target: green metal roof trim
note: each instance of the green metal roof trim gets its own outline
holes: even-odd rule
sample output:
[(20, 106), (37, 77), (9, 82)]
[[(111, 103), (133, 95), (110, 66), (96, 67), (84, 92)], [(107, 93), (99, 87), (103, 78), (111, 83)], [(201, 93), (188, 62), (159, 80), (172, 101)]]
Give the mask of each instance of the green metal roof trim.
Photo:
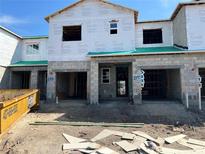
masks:
[(173, 53), (182, 52), (186, 50), (182, 50), (182, 49), (171, 46), (168, 47), (151, 47), (141, 48), (137, 48), (134, 50), (126, 51), (122, 51), (106, 52), (90, 52), (89, 51), (88, 56), (92, 57), (105, 56), (112, 56), (129, 55), (136, 55), (140, 54), (138, 55), (145, 54), (160, 54)]
[(21, 67), (36, 66), (47, 66), (48, 65), (48, 61), (21, 61), (17, 62), (8, 66), (12, 67)]
[(27, 36), (23, 37), (23, 39), (47, 39), (49, 37), (47, 36)]

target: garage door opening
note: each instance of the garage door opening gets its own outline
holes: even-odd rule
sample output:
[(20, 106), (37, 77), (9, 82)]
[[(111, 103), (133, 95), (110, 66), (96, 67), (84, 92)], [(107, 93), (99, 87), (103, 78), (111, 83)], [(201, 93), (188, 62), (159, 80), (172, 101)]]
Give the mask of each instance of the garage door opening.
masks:
[(61, 100), (76, 99), (87, 99), (87, 73), (85, 72), (59, 72), (61, 73), (57, 73), (56, 90), (57, 97)]
[(145, 72), (145, 85), (142, 91), (142, 99), (145, 100), (180, 100), (181, 98), (181, 87), (180, 70), (178, 69), (163, 69), (159, 70), (144, 70)]
[(199, 75), (201, 76), (202, 80), (202, 84), (201, 95), (202, 99), (205, 99), (205, 68), (201, 69), (199, 69)]
[(17, 72), (12, 72), (12, 88), (15, 89), (29, 89), (30, 85), (30, 78), (31, 72), (29, 71), (15, 71)]

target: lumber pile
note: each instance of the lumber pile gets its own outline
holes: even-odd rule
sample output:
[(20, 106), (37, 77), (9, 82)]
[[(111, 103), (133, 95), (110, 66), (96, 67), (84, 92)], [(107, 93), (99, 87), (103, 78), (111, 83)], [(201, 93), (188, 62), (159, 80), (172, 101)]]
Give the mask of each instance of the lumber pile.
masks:
[[(105, 129), (102, 131), (94, 137), (88, 140), (89, 139), (78, 138), (67, 134), (63, 134), (64, 137), (68, 143), (63, 144), (63, 150), (68, 150), (72, 153), (73, 151), (77, 151), (84, 154), (119, 154), (119, 153), (109, 148), (99, 144), (97, 142), (108, 137), (112, 135), (118, 136), (122, 139), (119, 141), (113, 142), (113, 146), (118, 146), (124, 151), (127, 153), (132, 152), (137, 152), (141, 154), (204, 154), (205, 152), (205, 141), (198, 140), (189, 138), (186, 135), (182, 134), (177, 135), (168, 137), (166, 138), (155, 138), (141, 131), (134, 131), (130, 133), (123, 132), (119, 131)], [(176, 143), (186, 147), (190, 149), (191, 150), (181, 150), (169, 148), (165, 148), (165, 144), (174, 144), (172, 143)]]

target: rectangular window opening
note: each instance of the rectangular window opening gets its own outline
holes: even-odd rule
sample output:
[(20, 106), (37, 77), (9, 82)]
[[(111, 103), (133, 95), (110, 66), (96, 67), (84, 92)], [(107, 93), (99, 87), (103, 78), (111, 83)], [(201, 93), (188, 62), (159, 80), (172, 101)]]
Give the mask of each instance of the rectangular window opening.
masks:
[(102, 69), (101, 74), (101, 83), (104, 84), (110, 84), (110, 68), (102, 68), (101, 71)]
[(29, 44), (28, 46), (27, 44), (26, 53), (29, 54), (38, 54), (39, 52), (39, 44)]
[(63, 41), (81, 41), (82, 34), (80, 33), (82, 33), (82, 29), (81, 26), (64, 26), (63, 29)]
[(118, 32), (118, 24), (115, 22), (111, 23), (110, 24), (110, 34), (117, 34)]
[(152, 44), (163, 43), (162, 34), (162, 29), (149, 29), (147, 30), (143, 30), (143, 44)]

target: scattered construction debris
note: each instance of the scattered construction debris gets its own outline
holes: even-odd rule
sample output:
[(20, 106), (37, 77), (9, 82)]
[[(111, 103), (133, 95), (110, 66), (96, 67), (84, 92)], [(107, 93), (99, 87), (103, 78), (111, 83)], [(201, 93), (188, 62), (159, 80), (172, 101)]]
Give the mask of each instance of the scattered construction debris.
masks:
[(85, 122), (68, 122), (60, 121), (44, 122), (40, 122), (36, 121), (38, 122), (30, 123), (30, 125), (61, 125), (76, 126), (95, 126), (110, 127), (122, 127), (137, 128), (142, 128), (144, 125), (144, 123), (101, 123)]
[[(137, 152), (145, 154), (199, 154), (204, 154), (205, 152), (205, 141), (203, 141), (192, 139), (188, 139), (186, 138), (187, 136), (183, 134), (178, 135), (165, 138), (158, 137), (157, 139), (156, 139), (145, 133), (140, 131), (135, 131), (131, 133), (124, 132), (112, 130), (105, 129), (102, 131), (89, 141), (85, 139), (81, 138), (74, 137), (66, 134), (62, 134), (69, 143), (67, 143), (63, 144), (63, 150), (67, 150), (76, 151), (87, 154), (117, 154), (119, 153), (107, 147), (101, 145), (97, 143), (96, 142), (105, 138), (112, 135), (120, 136), (122, 140), (114, 142), (113, 141), (113, 145), (121, 147), (126, 153), (133, 152)], [(173, 143), (177, 143), (183, 146), (187, 147), (192, 150), (181, 150), (164, 147), (164, 144), (171, 144)]]
[(181, 134), (179, 135), (173, 136), (165, 138), (165, 141), (170, 144), (175, 142), (179, 140), (184, 138), (185, 137), (187, 136), (183, 134)]

